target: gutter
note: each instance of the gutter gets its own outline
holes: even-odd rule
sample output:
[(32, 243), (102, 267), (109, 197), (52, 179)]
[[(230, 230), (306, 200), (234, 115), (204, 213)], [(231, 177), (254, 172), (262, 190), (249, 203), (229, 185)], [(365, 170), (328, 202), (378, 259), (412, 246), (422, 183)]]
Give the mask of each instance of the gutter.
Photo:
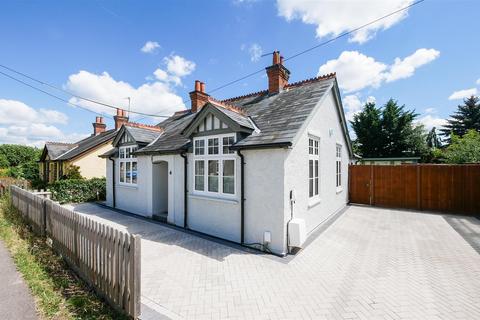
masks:
[(240, 158), (241, 168), (240, 176), (241, 180), (240, 197), (241, 197), (240, 201), (241, 205), (241, 244), (244, 245), (245, 224), (245, 210), (244, 205), (245, 201), (244, 194), (244, 164), (245, 166), (244, 156), (239, 149), (238, 151), (237, 149), (237, 154)]
[(112, 202), (113, 208), (116, 208), (116, 200), (115, 183), (115, 161), (111, 158), (113, 157), (108, 157), (108, 158), (112, 163)]
[(276, 143), (260, 144), (242, 145), (238, 146), (234, 145), (229, 148), (232, 150), (250, 149), (254, 149), (273, 148), (280, 148), (293, 146), (291, 142), (278, 142)]
[(184, 222), (183, 227), (184, 229), (188, 229), (188, 201), (187, 197), (188, 193), (187, 186), (187, 165), (188, 165), (187, 161), (187, 157), (185, 152), (183, 152), (179, 154), (184, 160)]

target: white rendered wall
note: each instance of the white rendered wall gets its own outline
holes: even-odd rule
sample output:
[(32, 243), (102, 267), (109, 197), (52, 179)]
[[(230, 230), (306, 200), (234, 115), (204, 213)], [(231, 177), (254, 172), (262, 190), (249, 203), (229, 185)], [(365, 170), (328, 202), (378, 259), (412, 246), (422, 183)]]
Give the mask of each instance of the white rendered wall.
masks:
[[(308, 233), (310, 233), (330, 216), (345, 206), (348, 200), (348, 169), (349, 157), (348, 150), (340, 122), (340, 118), (336, 108), (336, 104), (332, 91), (320, 102), (320, 104), (315, 113), (311, 115), (311, 119), (304, 127), (297, 138), (293, 148), (289, 150), (285, 165), (285, 188), (284, 192), (285, 206), (285, 215), (290, 219), (289, 191), (295, 189), (296, 197), (296, 202), (294, 206), (294, 217), (305, 219)], [(315, 201), (309, 200), (309, 191), (308, 140), (309, 134), (320, 138), (319, 157), (319, 179), (320, 197)], [(336, 190), (336, 143), (342, 144), (342, 190)]]
[(147, 217), (151, 217), (153, 212), (152, 207), (152, 181), (153, 177), (152, 172), (152, 164), (150, 156), (139, 156), (137, 159), (137, 180), (138, 182), (136, 186), (130, 185), (123, 185), (119, 183), (119, 158), (115, 159), (115, 174), (116, 208), (140, 215)]
[(286, 253), (286, 235), (284, 209), (285, 204), (284, 197), (284, 163), (287, 153), (286, 149), (270, 149), (246, 150), (242, 151), (245, 157), (245, 243), (263, 243), (265, 230), (270, 232), (272, 241), (269, 247), (271, 251), (280, 254)]

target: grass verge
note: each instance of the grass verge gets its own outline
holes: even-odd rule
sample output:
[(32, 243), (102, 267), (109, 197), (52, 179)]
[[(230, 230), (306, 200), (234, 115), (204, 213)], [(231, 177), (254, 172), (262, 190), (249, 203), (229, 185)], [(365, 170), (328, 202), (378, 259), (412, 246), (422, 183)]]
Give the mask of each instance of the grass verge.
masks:
[(8, 248), (19, 271), (33, 294), (41, 319), (129, 319), (126, 316), (117, 312), (96, 295), (94, 291), (90, 288), (80, 279), (76, 275), (60, 257), (56, 255), (43, 239), (34, 235), (11, 203), (9, 197), (5, 196), (0, 199), (0, 238)]

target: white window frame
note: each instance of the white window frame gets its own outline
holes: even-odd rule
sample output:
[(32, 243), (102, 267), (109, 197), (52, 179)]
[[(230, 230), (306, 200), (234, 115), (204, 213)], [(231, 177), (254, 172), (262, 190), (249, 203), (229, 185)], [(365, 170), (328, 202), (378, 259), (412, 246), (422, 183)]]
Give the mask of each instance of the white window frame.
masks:
[(335, 153), (335, 157), (336, 171), (335, 169), (336, 190), (337, 194), (343, 190), (342, 179), (343, 172), (342, 171), (342, 150), (343, 148), (341, 144), (337, 143), (336, 144)]
[[(119, 154), (118, 177), (118, 181), (119, 185), (130, 186), (137, 186), (138, 182), (138, 162), (136, 157), (132, 153), (139, 149), (137, 145), (130, 145), (128, 146), (123, 146), (119, 147)], [(133, 182), (133, 167), (134, 163), (136, 167), (136, 183)], [(130, 182), (127, 182), (127, 163), (129, 168), (130, 174)], [(122, 163), (124, 167), (123, 181), (121, 181), (121, 172), (120, 167), (121, 169)], [(128, 152), (129, 157), (126, 156)]]
[[(236, 198), (237, 194), (237, 174), (236, 170), (237, 158), (236, 153), (223, 153), (223, 137), (233, 137), (234, 144), (236, 140), (236, 136), (233, 132), (228, 134), (212, 135), (197, 137), (193, 138), (193, 144), (194, 148), (193, 150), (192, 185), (193, 195), (202, 195), (217, 198), (227, 198), (229, 199)], [(233, 169), (234, 167), (233, 176), (233, 194), (229, 193), (224, 193), (223, 186), (224, 175), (223, 177), (224, 161), (233, 159)], [(208, 191), (208, 160), (218, 160), (218, 192)], [(195, 180), (197, 176), (195, 170), (197, 160), (198, 161), (204, 161), (203, 184), (203, 190), (197, 190)], [(218, 139), (218, 154), (208, 154), (208, 139)], [(203, 154), (195, 154), (195, 148), (199, 140), (204, 140), (204, 150)]]
[[(317, 204), (320, 200), (320, 151), (320, 138), (316, 136), (310, 135), (308, 137), (308, 144), (307, 148), (308, 156), (307, 168), (308, 176), (307, 182), (308, 186), (308, 193), (309, 205)], [(312, 162), (312, 168), (313, 174), (311, 178), (310, 174), (310, 162)], [(310, 195), (310, 183), (312, 180), (312, 195)]]

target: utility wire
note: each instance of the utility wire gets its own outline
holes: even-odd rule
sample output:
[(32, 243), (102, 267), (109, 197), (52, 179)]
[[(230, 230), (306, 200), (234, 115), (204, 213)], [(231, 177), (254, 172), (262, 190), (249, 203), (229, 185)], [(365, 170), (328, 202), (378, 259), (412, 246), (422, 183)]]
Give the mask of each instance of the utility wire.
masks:
[[(284, 59), (284, 61), (291, 60), (325, 45), (356, 32), (364, 28), (376, 23), (400, 12), (404, 11), (425, 1), (426, 0), (418, 0), (407, 6), (401, 8), (369, 22), (358, 27), (327, 40)], [(4, 65), (0, 64), (0, 66), (12, 72), (16, 73), (41, 84), (63, 92), (73, 97), (111, 108), (118, 108), (116, 107), (102, 102), (76, 95), (66, 90), (37, 79), (18, 71)], [(264, 72), (264, 68), (250, 73), (237, 79), (233, 80), (213, 89), (206, 93), (210, 94), (260, 73)], [(85, 110), (94, 112), (86, 108), (79, 106), (59, 97), (42, 90), (2, 72), (0, 72), (2, 74), (34, 89), (42, 92), (50, 96)], [(159, 113), (151, 114), (135, 111), (130, 111), (130, 113), (142, 115), (145, 116), (136, 120), (136, 121), (150, 117), (158, 117), (167, 118), (170, 116), (159, 115)], [(171, 108), (183, 105), (183, 101), (182, 103), (171, 107)], [(188, 98), (187, 102), (191, 100)]]
[[(41, 84), (62, 92), (78, 99), (84, 100), (93, 103), (110, 108), (117, 109), (118, 107), (102, 102), (81, 96), (75, 94), (69, 91), (59, 87), (53, 85), (43, 81), (37, 79), (22, 72), (16, 70), (10, 67), (0, 64), (0, 68), (1, 67), (31, 80)], [(164, 117), (170, 117), (168, 116), (154, 115), (137, 111), (129, 111), (129, 113), (133, 113), (141, 115), (149, 116)]]
[[(0, 74), (1, 74), (13, 80), (23, 84), (33, 89), (41, 92), (48, 95), (49, 96), (64, 102), (75, 107), (77, 107), (84, 110), (98, 115), (99, 113), (89, 109), (73, 103), (65, 99), (50, 93), (46, 91), (36, 87), (28, 83), (21, 80), (1, 71), (0, 70)], [(113, 119), (111, 116), (104, 114), (100, 113), (106, 117)]]
[[(319, 43), (319, 44), (304, 50), (284, 59), (284, 61), (291, 60), (311, 51), (344, 37), (356, 32), (362, 29), (378, 22), (398, 13), (399, 13), (408, 9), (425, 1), (426, 0), (419, 0), (407, 6), (401, 8), (369, 22), (349, 31), (343, 33), (337, 36), (323, 42)], [(235, 80), (233, 80), (210, 91), (209, 93), (212, 93), (250, 77), (265, 71), (263, 68)]]

